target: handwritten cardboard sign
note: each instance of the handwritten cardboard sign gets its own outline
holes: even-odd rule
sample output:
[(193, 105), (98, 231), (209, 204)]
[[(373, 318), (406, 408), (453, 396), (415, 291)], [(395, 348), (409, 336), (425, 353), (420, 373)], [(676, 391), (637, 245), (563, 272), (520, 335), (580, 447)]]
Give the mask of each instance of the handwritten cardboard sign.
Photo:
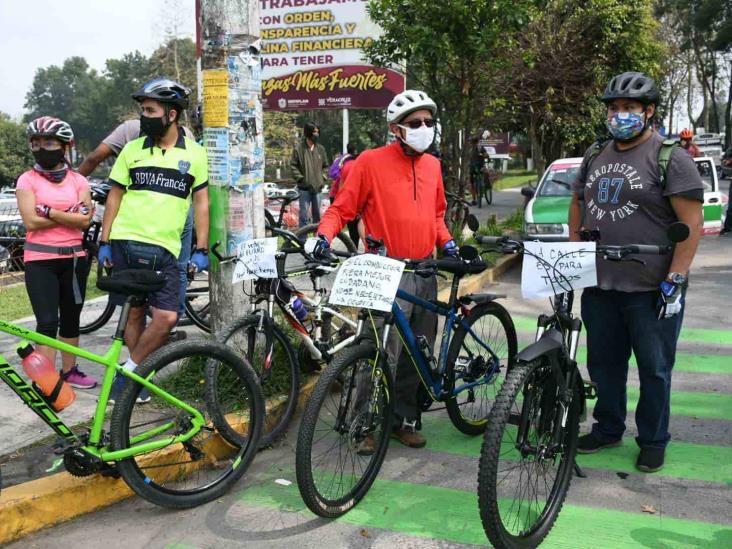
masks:
[(546, 261), (549, 265), (526, 253), (523, 258), (522, 281), (522, 296), (526, 299), (552, 297), (555, 292), (559, 293), (597, 285), (596, 256), (595, 252), (596, 246), (594, 242), (524, 242), (525, 249), (529, 252)]
[(404, 267), (404, 263), (386, 257), (368, 254), (348, 258), (340, 267), (328, 301), (332, 304), (372, 309), (383, 311), (390, 311), (399, 285)]
[(232, 280), (233, 284), (246, 280), (251, 280), (259, 278), (277, 278), (277, 272), (275, 255), (277, 250), (277, 237), (254, 239), (244, 241), (237, 246), (236, 253), (238, 260), (236, 261)]

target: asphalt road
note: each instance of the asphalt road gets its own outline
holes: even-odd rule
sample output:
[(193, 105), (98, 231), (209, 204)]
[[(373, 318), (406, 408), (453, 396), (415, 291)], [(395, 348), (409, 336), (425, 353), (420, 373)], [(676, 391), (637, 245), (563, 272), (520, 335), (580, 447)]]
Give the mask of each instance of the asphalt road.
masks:
[[(352, 548), (432, 548), (486, 546), (487, 542), (479, 520), (476, 496), (477, 463), (480, 439), (459, 434), (440, 412), (426, 417), (424, 432), (429, 444), (422, 450), (407, 449), (393, 440), (378, 480), (361, 504), (335, 522), (317, 518), (305, 509), (294, 482), (294, 446), (297, 434), (297, 423), (274, 448), (260, 452), (247, 475), (227, 496), (199, 508), (185, 511), (168, 511), (134, 498), (7, 546), (14, 549), (100, 546), (128, 549), (132, 547), (201, 548), (228, 547), (255, 548), (283, 547)], [(642, 474), (633, 469), (636, 453), (632, 408), (623, 446), (578, 459), (588, 478), (573, 478), (567, 502), (544, 546), (548, 547), (711, 547), (732, 547), (732, 325), (729, 320), (729, 300), (732, 295), (732, 237), (705, 237), (695, 263), (674, 377), (671, 430), (673, 436), (664, 470), (656, 474)], [(515, 318), (521, 345), (530, 342), (536, 313), (546, 310), (546, 302), (520, 300), (520, 270), (514, 269), (502, 282), (487, 289), (509, 295), (503, 302)], [(632, 366), (629, 376), (629, 399), (632, 404), (637, 396), (637, 370)], [(285, 486), (275, 482), (280, 478), (294, 483)]]

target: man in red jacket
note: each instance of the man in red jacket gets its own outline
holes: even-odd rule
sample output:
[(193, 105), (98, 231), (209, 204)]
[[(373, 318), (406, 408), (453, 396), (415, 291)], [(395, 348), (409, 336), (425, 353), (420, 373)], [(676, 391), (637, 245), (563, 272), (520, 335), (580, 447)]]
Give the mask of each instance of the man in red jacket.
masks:
[[(319, 238), (311, 244), (315, 254), (322, 252), (347, 223), (360, 214), (365, 227), (365, 234), (383, 241), (388, 255), (395, 258), (421, 259), (431, 257), (437, 244), (446, 255), (455, 256), (459, 250), (444, 222), (446, 203), (439, 159), (425, 153), (434, 140), (436, 105), (424, 92), (407, 90), (395, 96), (387, 110), (387, 121), (390, 131), (398, 138), (392, 144), (363, 152), (352, 164), (348, 175), (334, 202), (323, 216), (318, 228)], [(417, 394), (419, 376), (408, 355), (400, 353), (401, 344), (395, 329), (390, 336), (388, 344), (389, 362), (396, 375), (395, 399), (396, 428), (393, 436), (409, 447), (421, 448), (427, 441), (415, 428), (419, 417)], [(416, 336), (424, 335), (433, 347), (436, 334), (437, 319), (435, 314), (401, 300), (399, 304), (404, 311)], [(412, 273), (404, 273), (399, 288), (425, 299), (435, 299), (437, 294), (436, 279), (416, 276)]]

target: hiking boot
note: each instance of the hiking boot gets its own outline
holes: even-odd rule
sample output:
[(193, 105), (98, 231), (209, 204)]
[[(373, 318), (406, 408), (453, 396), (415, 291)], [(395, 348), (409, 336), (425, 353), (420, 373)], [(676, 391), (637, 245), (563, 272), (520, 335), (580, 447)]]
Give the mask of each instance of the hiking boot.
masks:
[(417, 422), (416, 420), (410, 422), (405, 419), (403, 419), (401, 427), (394, 430), (391, 436), (406, 446), (413, 448), (423, 448), (426, 444), (426, 439), (416, 430)]
[(589, 433), (579, 437), (577, 445), (577, 452), (581, 454), (591, 454), (603, 449), (617, 447), (623, 444), (621, 440), (605, 443), (598, 440), (592, 433)]
[(636, 468), (643, 472), (650, 473), (658, 471), (663, 468), (665, 456), (665, 448), (660, 448), (647, 447), (641, 449), (636, 462)]
[(91, 389), (97, 386), (97, 379), (87, 375), (80, 370), (76, 364), (72, 369), (67, 372), (61, 372), (61, 379), (73, 387), (79, 389)]
[(358, 446), (357, 451), (357, 455), (362, 456), (372, 456), (375, 452), (375, 440), (373, 435), (367, 435), (361, 442)]

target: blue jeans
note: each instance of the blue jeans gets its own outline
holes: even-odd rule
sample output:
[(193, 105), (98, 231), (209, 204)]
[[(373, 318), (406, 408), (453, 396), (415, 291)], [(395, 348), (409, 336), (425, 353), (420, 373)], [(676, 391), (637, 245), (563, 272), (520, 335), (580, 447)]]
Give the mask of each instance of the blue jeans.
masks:
[(180, 318), (185, 311), (185, 303), (186, 291), (188, 283), (187, 272), (192, 250), (193, 224), (193, 208), (190, 208), (181, 237), (181, 250), (177, 261), (180, 281), (180, 293), (178, 313)]
[(300, 189), (299, 206), (299, 227), (302, 227), (308, 224), (308, 209), (312, 208), (312, 223), (319, 223), (320, 219), (320, 196), (318, 192), (308, 190)]
[(627, 376), (631, 351), (635, 354), (640, 382), (640, 396), (635, 414), (638, 436), (635, 440), (640, 447), (665, 448), (670, 439), (669, 431), (671, 377), (678, 339), (683, 319), (683, 312), (669, 319), (657, 320), (657, 305), (659, 293), (655, 291), (630, 293), (590, 288), (583, 290), (581, 312), (587, 331), (587, 365), (591, 380), (597, 385), (597, 399), (593, 415), (596, 422), (592, 427), (592, 434), (604, 444), (620, 440), (624, 432), (627, 409)]

